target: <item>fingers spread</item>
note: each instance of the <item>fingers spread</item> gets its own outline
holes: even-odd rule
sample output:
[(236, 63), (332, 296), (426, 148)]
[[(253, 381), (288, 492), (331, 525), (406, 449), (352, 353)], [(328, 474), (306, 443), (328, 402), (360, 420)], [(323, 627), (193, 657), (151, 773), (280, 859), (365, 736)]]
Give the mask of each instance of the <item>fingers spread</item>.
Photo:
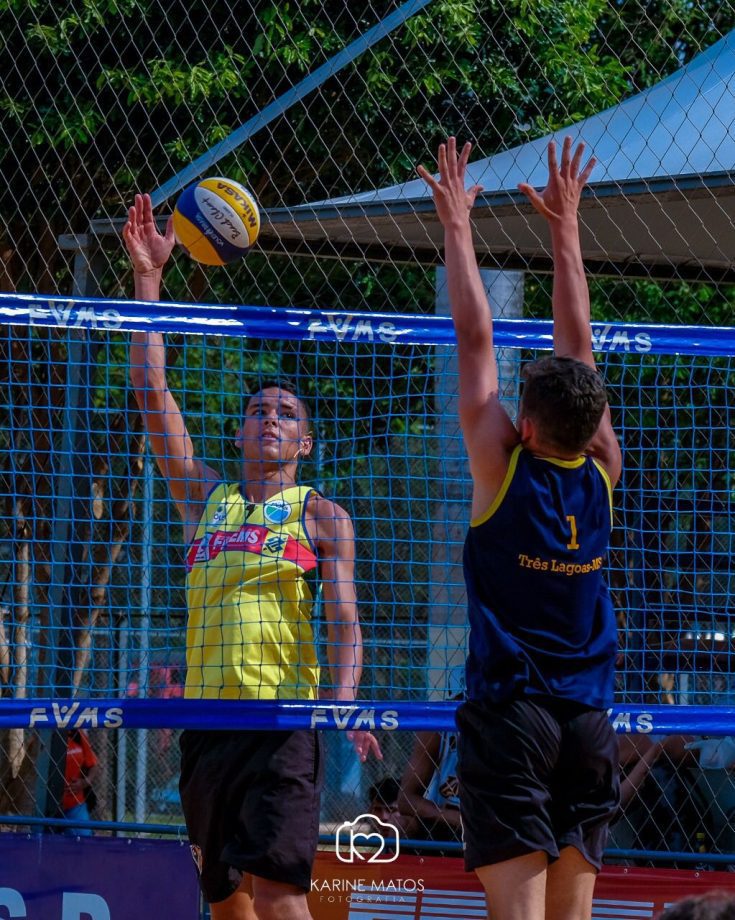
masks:
[(440, 177), (443, 178), (448, 176), (447, 155), (447, 146), (444, 144), (440, 144), (438, 154), (438, 162)]
[(557, 173), (558, 169), (556, 146), (555, 140), (551, 140), (548, 145), (548, 164), (550, 176)]
[(542, 197), (533, 187), (526, 183), (520, 183), (518, 186), (519, 190), (527, 197), (536, 211), (549, 219), (557, 219), (558, 215), (549, 208)]
[(440, 188), (439, 184), (423, 165), (419, 165), (417, 168), (417, 173), (435, 193)]
[(447, 173), (450, 178), (454, 178), (457, 174), (457, 162), (456, 139), (454, 136), (449, 136), (447, 144)]
[(587, 182), (597, 162), (596, 158), (592, 156), (579, 177), (579, 182), (581, 186), (584, 186)]
[(571, 155), (571, 150), (572, 140), (570, 136), (566, 136), (563, 141), (561, 167), (560, 172), (563, 178), (567, 178), (569, 175)]
[(582, 157), (584, 152), (585, 146), (584, 142), (580, 142), (575, 151), (571, 163), (570, 176), (573, 180), (577, 178)]
[(472, 148), (471, 142), (466, 142), (463, 147), (459, 158), (458, 167), (459, 173), (462, 177), (467, 165)]
[(143, 207), (144, 223), (152, 223), (153, 219), (151, 199), (149, 194), (145, 194), (143, 197)]

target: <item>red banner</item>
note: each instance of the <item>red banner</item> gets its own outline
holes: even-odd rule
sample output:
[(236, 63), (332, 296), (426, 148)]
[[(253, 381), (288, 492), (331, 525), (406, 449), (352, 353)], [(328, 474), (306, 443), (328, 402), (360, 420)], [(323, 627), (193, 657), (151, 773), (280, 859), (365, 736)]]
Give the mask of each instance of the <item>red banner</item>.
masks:
[[(474, 873), (465, 873), (461, 860), (435, 857), (401, 856), (393, 862), (350, 864), (339, 861), (334, 853), (320, 852), (315, 865), (309, 903), (315, 920), (455, 920), (482, 920), (485, 908), (484, 894)], [(594, 895), (593, 920), (647, 920), (654, 917), (668, 905), (683, 898), (717, 889), (735, 892), (735, 874), (723, 872), (606, 867), (598, 878)]]

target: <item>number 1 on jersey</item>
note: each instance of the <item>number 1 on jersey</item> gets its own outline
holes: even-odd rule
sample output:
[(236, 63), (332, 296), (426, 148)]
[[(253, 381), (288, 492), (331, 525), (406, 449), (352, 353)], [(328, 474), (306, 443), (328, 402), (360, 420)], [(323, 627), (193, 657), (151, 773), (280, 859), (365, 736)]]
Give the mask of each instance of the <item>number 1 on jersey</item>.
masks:
[(567, 545), (567, 549), (573, 550), (577, 550), (581, 547), (577, 541), (577, 530), (576, 517), (573, 515), (567, 515), (566, 518), (570, 525), (571, 533), (571, 540)]

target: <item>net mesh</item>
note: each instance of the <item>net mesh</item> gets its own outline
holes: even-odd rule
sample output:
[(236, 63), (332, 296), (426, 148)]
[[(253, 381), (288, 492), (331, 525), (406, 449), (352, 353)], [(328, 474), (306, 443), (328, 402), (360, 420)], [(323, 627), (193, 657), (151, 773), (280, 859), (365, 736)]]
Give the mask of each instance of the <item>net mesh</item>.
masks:
[[(456, 365), (449, 320), (432, 319), (419, 328), (415, 316), (378, 317), (286, 311), (259, 313), (263, 332), (247, 336), (169, 334), (169, 377), (202, 459), (231, 479), (240, 476), (236, 434), (247, 395), (262, 379), (287, 374), (310, 403), (317, 443), (300, 476), (337, 500), (353, 518), (357, 543), (357, 586), (365, 646), (362, 696), (390, 703), (453, 695), (465, 652), (467, 631), (461, 555), (472, 489), (456, 416)], [(66, 696), (177, 699), (183, 694), (185, 603), (183, 530), (164, 483), (149, 460), (129, 385), (128, 332), (93, 329), (112, 302), (66, 302), (68, 323), (88, 328), (43, 327), (41, 321), (57, 322), (47, 300), (33, 299), (29, 325), (2, 325), (6, 376), (6, 494), (13, 500), (4, 517), (3, 692), (16, 697)], [(593, 324), (599, 362), (608, 384), (614, 423), (624, 445), (624, 481), (615, 494), (616, 527), (607, 569), (621, 628), (616, 697), (619, 704), (677, 703), (725, 707), (732, 704), (731, 625), (733, 523), (730, 506), (735, 467), (731, 438), (734, 334), (730, 329), (689, 329)], [(361, 768), (341, 733), (327, 733), (328, 784), (321, 831), (328, 836), (346, 813), (402, 801), (405, 836), (456, 848), (456, 828), (421, 805), (438, 775), (445, 734), (382, 732), (385, 763)], [(612, 839), (618, 849), (729, 851), (727, 770), (701, 770), (675, 734), (652, 763), (643, 793), (636, 791)], [(105, 771), (97, 817), (169, 825), (181, 820), (177, 789), (178, 733), (171, 728), (139, 733), (91, 732)], [(549, 324), (498, 321), (500, 383), (510, 409), (518, 389), (521, 363), (548, 348)], [(25, 766), (4, 786), (6, 809), (21, 815), (31, 813), (37, 794), (33, 765), (43, 737), (26, 731), (21, 744)], [(59, 503), (66, 496), (70, 569), (59, 566), (53, 550)], [(621, 743), (621, 762), (632, 772), (655, 738)], [(314, 620), (320, 659), (326, 665), (326, 628), (317, 602)], [(72, 592), (66, 599), (70, 623), (53, 612), (54, 589)], [(195, 307), (187, 315), (205, 321), (218, 313)], [(701, 753), (715, 762), (725, 738)], [(70, 416), (70, 378), (80, 390)], [(140, 320), (114, 318), (123, 327)]]
[[(365, 696), (410, 701), (445, 695), (465, 651), (464, 590), (458, 563), (468, 512), (468, 476), (456, 422), (454, 361), (445, 339), (406, 344), (392, 333), (404, 320), (389, 315), (356, 331), (365, 313), (427, 315), (445, 309), (434, 243), (421, 251), (396, 213), (382, 214), (386, 240), (350, 248), (335, 230), (347, 218), (319, 211), (313, 240), (286, 208), (407, 181), (449, 132), (474, 140), (473, 162), (546, 135), (652, 88), (728, 36), (735, 25), (733, 2), (438, 2), (408, 10), (398, 3), (345, 4), (332, 2), (207, 4), (142, 0), (85, 0), (73, 4), (0, 2), (0, 38), (8, 64), (0, 93), (0, 290), (129, 297), (132, 283), (118, 234), (135, 191), (155, 190), (244, 124), (243, 140), (208, 170), (245, 182), (266, 212), (260, 248), (234, 267), (207, 271), (179, 256), (166, 277), (168, 299), (353, 311), (318, 318), (333, 340), (297, 342), (265, 328), (244, 338), (168, 336), (171, 378), (201, 455), (230, 475), (237, 475), (236, 433), (245, 385), (278, 371), (295, 378), (315, 409), (317, 444), (302, 476), (347, 506), (358, 529), (358, 588), (366, 645)], [(589, 211), (582, 214), (589, 263), (610, 275), (591, 280), (592, 312), (626, 460), (609, 571), (621, 624), (618, 702), (731, 705), (733, 476), (731, 340), (704, 355), (678, 343), (655, 353), (620, 321), (696, 323), (690, 343), (732, 322), (730, 174), (735, 166), (727, 141), (733, 70), (727, 53), (707, 60), (641, 130), (637, 122), (608, 154), (620, 166), (598, 198), (622, 190), (631, 207), (608, 211), (615, 247)], [(44, 305), (31, 324), (1, 327), (3, 506), (0, 538), (0, 694), (5, 702), (76, 689), (85, 695), (176, 699), (181, 694), (183, 658), (183, 553), (178, 520), (149, 459), (128, 384), (126, 340), (101, 304), (90, 334), (71, 328), (62, 302), (50, 327), (43, 326)], [(660, 754), (645, 794), (633, 799), (622, 847), (732, 851), (725, 749), (686, 755), (672, 745)], [(176, 731), (163, 729), (146, 734), (91, 732), (101, 763), (98, 818), (176, 821)], [(538, 229), (515, 200), (494, 235), (504, 243), (487, 263), (528, 269), (486, 280), (510, 316), (547, 317), (550, 289)], [(385, 734), (386, 766), (358, 769), (340, 734), (327, 733), (330, 787), (323, 818), (328, 822), (367, 802), (370, 784), (384, 771), (400, 778), (415, 741), (409, 733)], [(0, 733), (0, 814), (42, 814), (49, 773), (39, 766), (45, 736), (13, 729)], [(517, 396), (518, 363), (534, 352), (508, 348), (499, 355), (509, 407)], [(401, 9), (408, 18), (367, 48), (351, 43)], [(648, 212), (641, 194), (677, 160), (678, 175)], [(338, 52), (356, 53), (340, 71), (296, 89)], [(699, 264), (692, 244), (709, 239), (710, 260)], [(645, 752), (620, 750), (630, 774)], [(511, 250), (528, 229), (531, 237), (521, 260)], [(429, 219), (419, 225), (418, 240), (434, 240)], [(319, 651), (325, 655), (323, 620), (316, 605)], [(667, 144), (652, 144), (662, 128), (670, 132)]]
[[(467, 630), (461, 557), (472, 486), (458, 426), (456, 360), (448, 321), (435, 320), (417, 333), (414, 317), (394, 315), (388, 327), (379, 317), (313, 314), (302, 318), (299, 338), (282, 338), (295, 323), (288, 311), (269, 316), (274, 338), (253, 336), (171, 335), (167, 379), (179, 402), (198, 456), (228, 482), (240, 482), (241, 449), (236, 439), (250, 395), (267, 379), (289, 377), (311, 408), (316, 446), (301, 464), (299, 478), (342, 505), (354, 522), (357, 548), (356, 582), (366, 647), (362, 694), (374, 700), (423, 700), (448, 693), (448, 675), (465, 660)], [(3, 683), (15, 693), (38, 697), (79, 690), (83, 695), (156, 694), (181, 685), (184, 666), (186, 549), (180, 517), (147, 453), (139, 415), (132, 398), (126, 333), (4, 325), (6, 495), (9, 500), (3, 520)], [(732, 491), (735, 486), (735, 456), (730, 434), (733, 418), (732, 357), (701, 354), (662, 354), (657, 328), (595, 324), (601, 367), (608, 383), (613, 420), (625, 449), (624, 478), (615, 496), (616, 525), (607, 574), (622, 627), (617, 697), (622, 702), (732, 703), (730, 606), (733, 589)], [(535, 357), (529, 328), (541, 344), (548, 330), (530, 324), (522, 331), (509, 330), (524, 348), (500, 348), (501, 387), (510, 408), (518, 391), (521, 357)], [(324, 611), (318, 597), (312, 613), (325, 690), (330, 688)], [(732, 332), (723, 330), (714, 352), (733, 346)], [(57, 596), (66, 602), (69, 620), (52, 612)], [(690, 345), (674, 347), (697, 352), (698, 331), (689, 329)], [(51, 674), (57, 658), (72, 651), (65, 668)], [(67, 559), (59, 551), (59, 539), (72, 547)]]

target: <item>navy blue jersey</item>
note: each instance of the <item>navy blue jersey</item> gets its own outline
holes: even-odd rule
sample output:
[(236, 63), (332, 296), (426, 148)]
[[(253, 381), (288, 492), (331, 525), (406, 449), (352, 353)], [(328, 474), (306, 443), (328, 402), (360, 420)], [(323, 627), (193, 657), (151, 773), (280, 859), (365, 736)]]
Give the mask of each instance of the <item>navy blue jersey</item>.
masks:
[(468, 698), (500, 702), (519, 696), (551, 696), (601, 708), (612, 704), (614, 662), (616, 651), (616, 621), (602, 572), (611, 530), (611, 487), (606, 471), (589, 456), (570, 461), (537, 457), (519, 446), (514, 451), (501, 489), (488, 511), (472, 522), (464, 547), (464, 570), (467, 587), (471, 633), (467, 669)]

